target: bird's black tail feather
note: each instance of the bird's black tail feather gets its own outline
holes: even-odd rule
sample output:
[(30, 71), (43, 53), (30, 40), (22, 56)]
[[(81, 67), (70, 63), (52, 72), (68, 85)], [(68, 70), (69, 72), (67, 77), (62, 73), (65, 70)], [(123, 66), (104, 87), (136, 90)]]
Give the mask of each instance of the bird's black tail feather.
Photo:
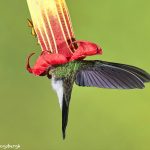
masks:
[(72, 89), (73, 84), (72, 79), (68, 78), (66, 79), (64, 79), (63, 82), (63, 90), (64, 88), (63, 96), (62, 111), (62, 129), (63, 139), (65, 139), (66, 135), (66, 129), (68, 122), (69, 107), (71, 97)]
[(69, 107), (70, 106), (67, 106), (65, 99), (66, 98), (63, 98), (63, 102), (62, 113), (62, 129), (63, 139), (65, 139), (66, 135), (66, 129), (68, 121)]

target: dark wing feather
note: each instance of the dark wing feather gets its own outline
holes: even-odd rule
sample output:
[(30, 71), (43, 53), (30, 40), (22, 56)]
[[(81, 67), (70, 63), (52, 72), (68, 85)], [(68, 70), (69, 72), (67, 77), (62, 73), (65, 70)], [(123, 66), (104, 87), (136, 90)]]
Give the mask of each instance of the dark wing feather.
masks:
[(134, 74), (144, 82), (150, 82), (150, 74), (145, 71), (142, 69), (134, 66), (123, 64), (118, 63), (106, 62), (103, 61), (104, 64), (112, 65), (113, 66), (127, 70)]
[(77, 85), (82, 86), (90, 86), (103, 88), (118, 89), (132, 89), (137, 88), (141, 89), (144, 88), (144, 84), (143, 82), (145, 81), (143, 77), (144, 75), (141, 77), (139, 72), (137, 70), (136, 74), (134, 71), (130, 71), (129, 69), (118, 67), (114, 65), (103, 63), (100, 61), (99, 65), (97, 60), (94, 65), (88, 65), (79, 70), (76, 75), (76, 79), (75, 81)]

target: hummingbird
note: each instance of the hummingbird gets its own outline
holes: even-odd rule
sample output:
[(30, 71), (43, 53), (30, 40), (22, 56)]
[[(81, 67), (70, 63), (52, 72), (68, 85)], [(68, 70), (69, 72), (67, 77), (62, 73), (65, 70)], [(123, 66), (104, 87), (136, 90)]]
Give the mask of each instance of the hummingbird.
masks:
[(40, 55), (37, 59), (35, 64), (32, 68), (29, 62), (34, 53), (31, 53), (27, 59), (26, 69), (31, 73), (36, 76), (47, 76), (50, 81), (51, 79), (53, 89), (56, 91), (58, 97), (60, 108), (62, 112), (62, 130), (63, 140), (66, 136), (66, 129), (68, 121), (69, 108), (72, 90), (74, 84), (84, 87), (92, 87), (112, 89), (142, 89), (145, 87), (144, 83), (150, 82), (150, 74), (144, 70), (140, 68), (130, 65), (99, 60), (84, 60), (87, 56), (96, 55), (100, 55), (103, 53), (102, 48), (98, 45), (94, 43), (88, 41), (82, 40), (76, 40), (73, 31), (70, 17), (67, 6), (65, 0), (27, 0), (32, 20), (33, 21), (28, 20), (32, 29), (33, 34), (38, 40), (38, 42), (41, 47), (42, 51)]
[(107, 62), (98, 60), (76, 60), (63, 65), (54, 66), (56, 67), (50, 69), (49, 73), (52, 78), (52, 83), (53, 87), (56, 91), (58, 96), (60, 105), (62, 110), (62, 124), (63, 138), (65, 138), (65, 132), (67, 124), (68, 118), (69, 109), (69, 105), (71, 97), (71, 94), (74, 82), (75, 82), (76, 85), (80, 86), (104, 88), (117, 89), (143, 89), (144, 87), (144, 83), (149, 82), (150, 82), (150, 76), (148, 73), (141, 69), (133, 66), (123, 64)]

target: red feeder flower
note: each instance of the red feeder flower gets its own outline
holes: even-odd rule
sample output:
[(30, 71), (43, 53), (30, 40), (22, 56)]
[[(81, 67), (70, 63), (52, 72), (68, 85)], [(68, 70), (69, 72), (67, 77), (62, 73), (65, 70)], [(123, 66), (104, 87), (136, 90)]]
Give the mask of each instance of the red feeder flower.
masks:
[(64, 0), (46, 0), (42, 1), (38, 0), (27, 0), (30, 11), (32, 18), (33, 23), (33, 27), (38, 39), (38, 41), (42, 49), (42, 53), (41, 54), (38, 58), (33, 68), (30, 67), (29, 62), (30, 58), (33, 54), (30, 55), (27, 60), (27, 64), (26, 67), (29, 72), (39, 76), (39, 75), (43, 75), (50, 66), (59, 65), (67, 63), (74, 60), (83, 59), (87, 56), (95, 55), (98, 54), (102, 54), (102, 49), (97, 45), (93, 43), (86, 41), (76, 41), (75, 38), (72, 28), (72, 26), (68, 11), (66, 4)]

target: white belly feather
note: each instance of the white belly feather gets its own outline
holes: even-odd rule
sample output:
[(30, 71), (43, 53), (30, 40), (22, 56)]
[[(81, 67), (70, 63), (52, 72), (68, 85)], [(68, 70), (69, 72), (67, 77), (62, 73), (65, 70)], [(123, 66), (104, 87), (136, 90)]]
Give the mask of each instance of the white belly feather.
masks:
[(56, 78), (52, 77), (52, 85), (53, 89), (56, 91), (59, 101), (60, 107), (62, 110), (63, 96), (63, 81), (61, 80), (56, 80), (54, 79)]

